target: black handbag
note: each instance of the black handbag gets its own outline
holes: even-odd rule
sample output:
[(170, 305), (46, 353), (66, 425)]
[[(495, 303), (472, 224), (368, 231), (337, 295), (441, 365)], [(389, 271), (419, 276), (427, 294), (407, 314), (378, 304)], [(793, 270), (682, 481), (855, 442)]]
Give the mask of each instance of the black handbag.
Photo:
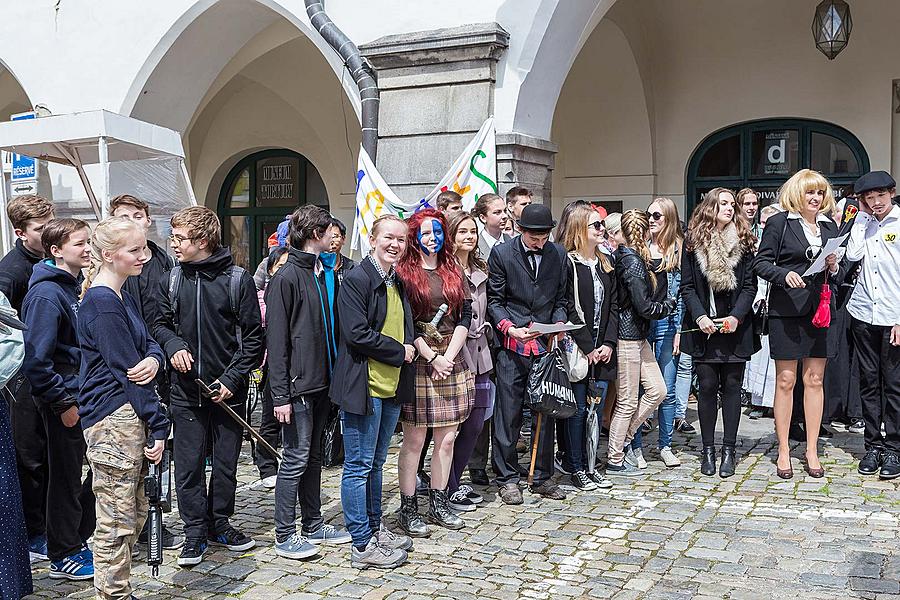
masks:
[(322, 464), (325, 468), (336, 466), (343, 463), (344, 457), (344, 451), (342, 433), (342, 428), (339, 408), (333, 405), (324, 426), (322, 441)]
[(574, 415), (577, 409), (577, 405), (568, 376), (561, 349), (555, 347), (534, 362), (529, 373), (527, 400), (528, 406), (532, 411), (550, 417), (562, 419), (568, 418)]
[[(753, 315), (753, 331), (756, 336), (769, 335), (769, 298), (772, 282), (767, 282), (767, 289), (766, 296), (762, 303), (758, 306)], [(781, 234), (775, 257), (773, 264), (777, 265), (782, 248), (787, 225), (787, 221), (785, 221)]]

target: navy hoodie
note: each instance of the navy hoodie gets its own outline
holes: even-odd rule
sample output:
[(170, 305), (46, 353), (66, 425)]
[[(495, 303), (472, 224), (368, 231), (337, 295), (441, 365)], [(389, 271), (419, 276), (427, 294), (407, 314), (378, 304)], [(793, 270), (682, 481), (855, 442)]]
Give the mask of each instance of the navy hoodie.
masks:
[(31, 385), (34, 398), (38, 405), (51, 408), (58, 415), (75, 405), (79, 387), (78, 378), (81, 356), (76, 333), (76, 325), (80, 288), (80, 280), (48, 260), (35, 264), (22, 308), (23, 320), (27, 326), (24, 335), (25, 346), (24, 373)]
[(77, 330), (81, 348), (79, 411), (82, 427), (87, 429), (129, 402), (140, 419), (146, 423), (154, 440), (163, 440), (167, 438), (169, 422), (162, 409), (153, 384), (138, 385), (128, 380), (127, 371), (147, 357), (155, 357), (161, 368), (165, 359), (161, 348), (149, 335), (136, 300), (125, 291), (121, 299), (109, 287), (98, 286), (88, 289), (80, 306)]

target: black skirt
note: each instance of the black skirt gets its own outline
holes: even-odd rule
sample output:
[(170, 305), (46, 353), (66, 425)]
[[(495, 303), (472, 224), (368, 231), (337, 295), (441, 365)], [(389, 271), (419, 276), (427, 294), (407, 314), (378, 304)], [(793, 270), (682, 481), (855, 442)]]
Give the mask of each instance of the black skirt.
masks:
[(771, 358), (775, 360), (798, 360), (806, 358), (828, 358), (834, 355), (830, 351), (828, 341), (828, 328), (817, 328), (812, 325), (812, 315), (800, 317), (779, 317), (771, 316), (769, 320), (769, 342)]

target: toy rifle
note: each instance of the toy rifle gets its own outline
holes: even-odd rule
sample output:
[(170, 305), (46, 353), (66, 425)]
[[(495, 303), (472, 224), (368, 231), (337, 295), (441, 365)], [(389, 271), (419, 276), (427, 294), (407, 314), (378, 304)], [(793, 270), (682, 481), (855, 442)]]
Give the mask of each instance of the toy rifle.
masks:
[[(163, 561), (162, 545), (163, 528), (162, 515), (163, 511), (162, 502), (162, 464), (167, 458), (168, 449), (166, 449), (159, 463), (150, 463), (148, 473), (144, 480), (145, 493), (149, 503), (147, 520), (148, 546), (148, 556), (147, 561), (154, 577), (158, 576), (159, 568)], [(148, 438), (147, 447), (152, 448), (155, 442), (154, 438)]]

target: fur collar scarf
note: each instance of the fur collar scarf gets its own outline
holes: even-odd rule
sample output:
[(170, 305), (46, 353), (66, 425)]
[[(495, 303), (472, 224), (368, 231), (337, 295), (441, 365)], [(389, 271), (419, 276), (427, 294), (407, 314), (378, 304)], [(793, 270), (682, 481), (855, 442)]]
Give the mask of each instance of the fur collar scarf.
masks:
[(732, 222), (723, 230), (713, 229), (708, 245), (697, 249), (695, 252), (698, 264), (714, 292), (733, 291), (737, 286), (737, 279), (736, 268), (741, 259), (742, 253), (736, 227)]

